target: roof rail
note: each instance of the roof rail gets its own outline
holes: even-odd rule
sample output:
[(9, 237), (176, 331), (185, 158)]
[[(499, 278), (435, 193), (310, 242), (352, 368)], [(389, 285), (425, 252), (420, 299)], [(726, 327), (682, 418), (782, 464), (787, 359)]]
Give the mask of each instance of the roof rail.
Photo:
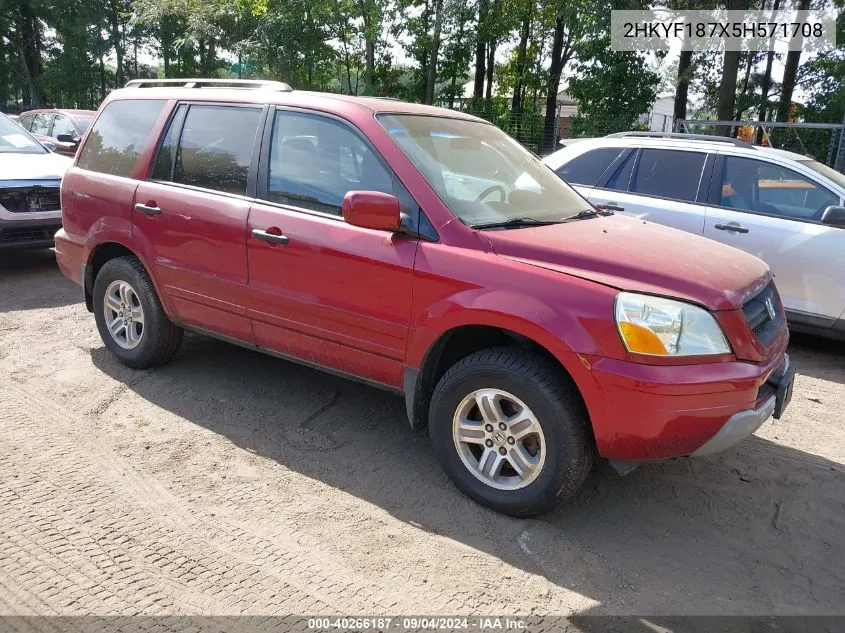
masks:
[(294, 89), (286, 83), (278, 81), (266, 80), (185, 78), (186, 79), (134, 79), (127, 82), (124, 88), (143, 88), (169, 86), (191, 88), (214, 87), (244, 89), (264, 89), (290, 92)]
[(727, 143), (738, 147), (751, 148), (756, 148), (756, 146), (736, 138), (712, 135), (662, 132), (634, 132), (620, 132), (607, 135), (609, 137), (631, 137), (654, 138), (664, 138), (686, 140)]

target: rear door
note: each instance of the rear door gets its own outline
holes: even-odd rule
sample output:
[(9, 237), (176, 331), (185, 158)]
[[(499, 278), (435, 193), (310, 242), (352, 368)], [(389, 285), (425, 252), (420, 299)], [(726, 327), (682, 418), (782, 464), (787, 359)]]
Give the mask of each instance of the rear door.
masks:
[(133, 218), (135, 241), (141, 245), (163, 292), (179, 322), (244, 341), (253, 341), (252, 332), (246, 313), (247, 264), (246, 255), (246, 223), (254, 192), (248, 189), (250, 170), (257, 167), (258, 128), (264, 116), (264, 108), (252, 105), (196, 103), (183, 103), (176, 108), (160, 145), (149, 179), (140, 183), (136, 191)]
[(770, 161), (729, 155), (719, 155), (715, 167), (705, 222), (705, 236), (758, 256), (767, 262), (775, 274), (777, 287), (791, 318), (822, 326), (830, 325), (845, 309), (845, 229), (819, 223), (823, 209), (832, 204), (840, 204), (840, 197), (807, 175)]
[(259, 183), (260, 200), (251, 209), (248, 226), (249, 298), (248, 310), (258, 345), (266, 349), (394, 387), (401, 387), (405, 348), (411, 317), (411, 286), (417, 239), (345, 224), (341, 211), (342, 198), (349, 190), (372, 190), (407, 197), (389, 167), (360, 133), (346, 122), (326, 115), (279, 109), (268, 123), (264, 138)]
[(708, 153), (701, 151), (693, 151), (647, 147), (630, 154), (621, 162), (616, 163), (589, 194), (590, 201), (596, 205), (624, 214), (698, 234), (703, 232), (708, 171)]

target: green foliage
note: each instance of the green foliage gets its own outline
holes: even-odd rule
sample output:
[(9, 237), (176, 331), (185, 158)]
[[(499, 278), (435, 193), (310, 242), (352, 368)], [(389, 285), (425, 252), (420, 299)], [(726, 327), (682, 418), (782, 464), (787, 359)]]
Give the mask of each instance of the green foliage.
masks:
[[(469, 110), (498, 125), (532, 148), (553, 148), (557, 117), (555, 94), (564, 89), (577, 101), (581, 115), (572, 122), (575, 134), (592, 135), (631, 129), (652, 104), (657, 91), (672, 92), (677, 73), (674, 65), (655, 63), (654, 57), (609, 50), (609, 21), (611, 9), (638, 9), (653, 6), (698, 7), (714, 5), (711, 0), (487, 0), (0, 0), (0, 105), (16, 111), (37, 105), (95, 108), (108, 92), (134, 77), (183, 77), (206, 76), (281, 79), (299, 88), (385, 96)], [(845, 31), (839, 18), (839, 50), (803, 58), (798, 80), (799, 93), (807, 97), (800, 114), (808, 120), (840, 122), (845, 111)], [(698, 116), (715, 112), (723, 62), (720, 53), (695, 53), (690, 73), (695, 70), (690, 93), (698, 102)], [(741, 55), (736, 91), (736, 116), (753, 117), (759, 106), (764, 53)], [(465, 99), (465, 85), (477, 75), (494, 88), (492, 99)], [(778, 101), (779, 84), (774, 81), (767, 98)], [(840, 7), (845, 0), (831, 0)], [(477, 63), (478, 50), (484, 63)]]
[(579, 106), (579, 116), (573, 120), (573, 131), (575, 136), (599, 136), (615, 132), (631, 130), (639, 116), (647, 112), (655, 99), (660, 79), (658, 74), (649, 68), (644, 56), (636, 53), (612, 51), (601, 42), (596, 40), (593, 55), (578, 63), (576, 77), (569, 82), (568, 92)]

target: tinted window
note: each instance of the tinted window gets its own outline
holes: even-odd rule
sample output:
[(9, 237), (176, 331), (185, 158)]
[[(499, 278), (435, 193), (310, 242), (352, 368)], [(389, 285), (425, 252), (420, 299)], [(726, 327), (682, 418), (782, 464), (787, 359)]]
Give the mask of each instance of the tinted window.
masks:
[(57, 115), (54, 121), (52, 136), (57, 137), (61, 134), (65, 134), (74, 137), (78, 137), (78, 135), (70, 120), (66, 117), (62, 115)]
[(621, 191), (627, 191), (629, 186), (632, 173), (636, 158), (636, 152), (631, 152), (614, 170), (614, 172), (605, 184), (603, 188)]
[(792, 170), (758, 160), (730, 156), (726, 156), (723, 165), (719, 206), (800, 219), (820, 219), (822, 212), (827, 206), (839, 203), (839, 197)]
[(584, 153), (558, 169), (557, 173), (568, 182), (590, 186), (594, 186), (614, 160), (623, 152), (625, 148), (599, 148)]
[(53, 115), (45, 114), (37, 114), (33, 119), (30, 130), (33, 134), (46, 135), (50, 136), (50, 128)]
[(687, 201), (695, 201), (706, 155), (704, 153), (653, 149), (643, 149), (630, 190), (633, 192)]
[(271, 201), (283, 204), (288, 204), (340, 216), (343, 197), (350, 190), (368, 190), (393, 194), (392, 176), (361, 138), (346, 126), (334, 120), (312, 115), (288, 112), (276, 112), (270, 154), (268, 193)]
[(171, 119), (168, 129), (159, 147), (152, 173), (150, 177), (155, 180), (170, 181), (173, 179), (173, 174), (174, 162), (179, 136), (187, 109), (187, 105), (180, 105)]
[(173, 171), (174, 182), (241, 195), (246, 195), (247, 180), (261, 109), (256, 107), (194, 105), (189, 108), (182, 131)]
[(120, 176), (129, 177), (138, 157), (148, 143), (151, 130), (165, 103), (163, 100), (139, 100), (114, 101), (108, 104), (97, 120), (80, 152), (78, 166), (84, 169)]

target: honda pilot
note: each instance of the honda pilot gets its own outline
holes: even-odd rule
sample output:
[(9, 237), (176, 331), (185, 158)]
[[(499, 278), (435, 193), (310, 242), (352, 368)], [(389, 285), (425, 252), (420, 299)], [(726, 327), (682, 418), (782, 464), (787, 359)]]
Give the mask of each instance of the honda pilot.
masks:
[(437, 457), (456, 486), (476, 501), (513, 516), (544, 512), (578, 491), (599, 456), (624, 469), (642, 462), (723, 451), (752, 433), (771, 416), (780, 417), (790, 400), (794, 371), (785, 352), (789, 340), (783, 308), (769, 268), (758, 258), (707, 239), (651, 223), (599, 211), (495, 125), (463, 113), (393, 100), (296, 91), (281, 82), (140, 81), (108, 95), (61, 185), (63, 228), (56, 236), (57, 261), (65, 275), (78, 283), (105, 345), (121, 363), (141, 369), (165, 363), (175, 355), (187, 329), (358, 380), (403, 395), (411, 428), (427, 428)]

